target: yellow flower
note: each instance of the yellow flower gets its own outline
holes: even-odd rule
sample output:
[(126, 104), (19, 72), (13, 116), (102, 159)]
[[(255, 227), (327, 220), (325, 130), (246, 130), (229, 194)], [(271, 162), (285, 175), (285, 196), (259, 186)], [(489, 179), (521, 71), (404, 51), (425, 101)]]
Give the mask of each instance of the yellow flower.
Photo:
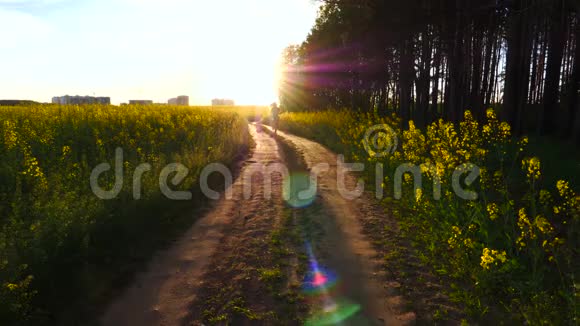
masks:
[(551, 200), (551, 195), (549, 191), (545, 190), (541, 190), (540, 193), (540, 203), (544, 204), (544, 205), (548, 204)]
[(535, 225), (538, 230), (542, 233), (544, 234), (548, 234), (552, 233), (554, 229), (550, 223), (549, 224), (548, 220), (541, 216), (537, 216), (535, 220)]
[(423, 189), (418, 188), (420, 189), (416, 189), (415, 198), (417, 203), (420, 203), (422, 198), (423, 193), (422, 190)]
[(528, 217), (526, 213), (525, 208), (520, 208), (518, 215), (518, 220), (517, 224), (521, 232), (519, 236), (516, 241), (520, 248), (525, 247), (526, 245), (525, 239), (535, 239), (536, 237), (535, 232), (534, 234), (533, 226)]
[(484, 248), (482, 253), (480, 265), (481, 265), (483, 269), (489, 270), (492, 264), (498, 266), (500, 262), (501, 263), (505, 263), (507, 260), (507, 255), (505, 251), (501, 251), (493, 250), (488, 248)]
[(447, 240), (447, 241), (450, 248), (454, 248), (456, 244), (456, 240), (455, 237), (452, 237)]
[(490, 265), (494, 262), (494, 259), (492, 255), (491, 254), (491, 250), (487, 248), (484, 248), (482, 253), (480, 265), (485, 269), (490, 269)]
[(526, 173), (528, 179), (533, 180), (531, 181), (536, 180), (540, 178), (541, 174), (541, 167), (540, 160), (536, 157), (532, 157), (534, 158), (524, 159), (522, 162), (522, 169), (527, 170)]
[(10, 121), (4, 121), (4, 141), (6, 145), (7, 149), (9, 149), (9, 150), (13, 148), (17, 145), (19, 139), (15, 129), (16, 129), (14, 123)]
[(448, 239), (448, 241), (447, 241), (450, 248), (454, 248), (459, 242), (459, 238), (462, 232), (460, 228), (456, 226), (452, 226), (452, 228), (453, 236)]
[(500, 262), (505, 263), (507, 261), (506, 252), (504, 251), (498, 252), (494, 250), (492, 250), (492, 253), (494, 253), (496, 257)]
[(556, 186), (557, 190), (560, 197), (562, 201), (561, 204), (554, 207), (554, 213), (557, 214), (562, 213), (566, 213), (570, 210), (578, 207), (578, 200), (574, 191), (570, 187), (568, 182), (563, 180), (558, 180)]
[(469, 248), (473, 248), (474, 247), (474, 243), (472, 239), (468, 238), (467, 238), (465, 239), (464, 240), (464, 245)]
[(506, 122), (502, 122), (499, 127), (499, 131), (500, 133), (501, 139), (506, 139), (510, 137), (511, 133), (511, 129), (510, 125)]
[(499, 217), (499, 209), (498, 205), (494, 203), (491, 203), (487, 205), (487, 209), (489, 216), (491, 220), (494, 220)]
[(18, 285), (13, 283), (9, 283), (5, 284), (5, 285), (7, 289), (8, 287), (8, 290), (13, 291), (17, 289), (18, 289)]
[(569, 188), (569, 183), (563, 180), (558, 180), (556, 186), (560, 195), (563, 197), (565, 196)]
[(518, 143), (519, 147), (519, 151), (521, 152), (525, 151), (524, 150), (527, 146), (529, 142), (529, 140), (527, 136), (523, 136)]

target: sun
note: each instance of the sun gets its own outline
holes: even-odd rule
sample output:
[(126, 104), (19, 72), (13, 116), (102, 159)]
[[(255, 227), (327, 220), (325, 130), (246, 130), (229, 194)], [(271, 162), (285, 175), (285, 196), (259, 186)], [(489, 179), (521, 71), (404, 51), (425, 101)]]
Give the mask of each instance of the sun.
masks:
[(199, 97), (209, 101), (214, 98), (225, 98), (234, 100), (236, 104), (247, 105), (268, 105), (278, 100), (278, 88), (280, 77), (280, 59), (282, 48), (251, 38), (246, 37), (236, 42), (225, 44), (215, 44), (213, 48), (200, 50), (196, 55), (195, 65), (198, 71), (196, 71)]
[(214, 68), (213, 73), (209, 73), (206, 83), (209, 87), (207, 92), (213, 98), (226, 98), (234, 100), (237, 104), (252, 105), (266, 105), (278, 100), (278, 94), (277, 96), (280, 75), (276, 60), (261, 58), (246, 57), (224, 62), (212, 62)]

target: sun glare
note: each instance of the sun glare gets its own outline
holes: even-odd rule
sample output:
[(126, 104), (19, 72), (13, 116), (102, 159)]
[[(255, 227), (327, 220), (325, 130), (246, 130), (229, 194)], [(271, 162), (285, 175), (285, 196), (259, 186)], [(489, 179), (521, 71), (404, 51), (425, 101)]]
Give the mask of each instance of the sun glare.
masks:
[(266, 45), (254, 44), (253, 49), (236, 52), (226, 52), (228, 55), (220, 55), (214, 56), (207, 61), (207, 69), (202, 72), (202, 78), (206, 79), (201, 86), (207, 86), (207, 90), (202, 92), (213, 98), (232, 98), (237, 104), (256, 105), (266, 105), (278, 100), (278, 87), (281, 74), (279, 66), (279, 51), (274, 51)]
[[(262, 0), (236, 1), (227, 0), (205, 1), (168, 0), (164, 2), (127, 0), (116, 3), (113, 11), (108, 5), (112, 0), (95, 1), (88, 0), (73, 6), (53, 6), (42, 12), (24, 4), (9, 10), (0, 6), (0, 30), (10, 31), (8, 41), (0, 44), (4, 58), (0, 65), (4, 78), (0, 82), (0, 97), (29, 99), (44, 102), (57, 95), (95, 95), (111, 97), (112, 104), (120, 104), (132, 99), (140, 99), (163, 103), (178, 95), (189, 95), (191, 104), (206, 105), (214, 98), (232, 99), (238, 104), (254, 105), (269, 104), (277, 100), (279, 74), (277, 66), (281, 53), (286, 46), (303, 41), (316, 17), (316, 5), (307, 0), (266, 1)], [(33, 45), (43, 49), (43, 57), (31, 56)], [(76, 42), (60, 42), (69, 39)], [(38, 1), (24, 1), (31, 4)]]

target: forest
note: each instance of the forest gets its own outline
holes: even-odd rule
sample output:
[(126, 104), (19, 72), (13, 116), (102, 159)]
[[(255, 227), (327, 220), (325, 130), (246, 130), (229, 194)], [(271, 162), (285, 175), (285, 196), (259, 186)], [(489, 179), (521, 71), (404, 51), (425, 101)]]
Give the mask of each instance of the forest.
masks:
[(365, 111), (377, 110), (384, 113), (393, 110), (401, 117), (404, 125), (411, 119), (420, 128), (440, 118), (457, 123), (462, 117), (464, 111), (471, 110), (478, 121), (482, 121), (488, 108), (499, 110), (501, 119), (511, 125), (515, 134), (530, 133), (542, 135), (549, 134), (580, 143), (580, 49), (578, 45), (580, 2), (572, 0), (484, 0), (480, 1), (428, 0), (393, 1), (385, 0), (350, 1), (323, 1), (316, 23), (303, 44), (290, 46), (284, 52), (286, 68), (281, 89), (281, 104), (291, 110), (314, 110), (330, 108), (348, 108)]

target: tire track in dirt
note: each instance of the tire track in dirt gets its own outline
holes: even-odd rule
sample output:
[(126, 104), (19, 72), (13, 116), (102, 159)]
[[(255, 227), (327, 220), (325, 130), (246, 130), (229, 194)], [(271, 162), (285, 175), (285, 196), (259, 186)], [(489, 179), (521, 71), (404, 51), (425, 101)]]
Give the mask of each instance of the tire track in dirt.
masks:
[[(397, 325), (412, 324), (415, 319), (414, 313), (406, 311), (403, 301), (384, 279), (381, 258), (362, 231), (361, 214), (378, 214), (370, 200), (364, 197), (351, 201), (341, 197), (337, 189), (336, 176), (337, 166), (336, 155), (317, 143), (302, 138), (279, 132), (284, 143), (279, 143), (257, 125), (251, 125), (250, 132), (256, 144), (255, 149), (232, 186), (233, 198), (218, 200), (210, 211), (199, 219), (172, 247), (157, 254), (144, 272), (138, 275), (132, 285), (112, 303), (100, 321), (105, 325), (199, 325), (211, 315), (212, 324), (227, 322), (236, 325), (250, 325), (295, 324), (308, 313), (299, 292), (301, 279), (297, 275), (297, 257), (304, 254), (303, 250), (290, 248), (303, 247), (305, 239), (299, 239), (297, 244), (272, 245), (273, 234), (285, 228), (299, 229), (296, 221), (315, 220), (314, 233), (319, 234), (312, 246), (320, 264), (337, 274), (339, 286), (333, 293), (361, 306), (362, 310), (356, 315), (339, 323), (343, 325)], [(282, 197), (282, 175), (271, 174), (271, 198), (265, 198), (264, 177), (261, 173), (254, 173), (253, 169), (277, 163), (289, 163), (295, 165), (298, 159), (302, 167), (312, 168), (315, 164), (324, 162), (330, 164), (330, 170), (319, 176), (317, 197), (311, 205), (303, 208), (288, 208)], [(283, 274), (291, 275), (280, 285), (265, 281), (263, 270), (278, 266)], [(352, 175), (346, 175), (346, 186), (352, 190), (357, 180)], [(308, 300), (311, 312), (322, 309), (315, 300)], [(244, 185), (250, 183), (252, 190), (249, 197), (243, 197)], [(290, 166), (291, 172), (298, 167)]]
[[(383, 258), (381, 254), (374, 249), (369, 238), (364, 235), (362, 223), (365, 217), (361, 214), (372, 214), (383, 215), (373, 199), (363, 196), (350, 201), (339, 194), (337, 183), (337, 155), (318, 143), (303, 138), (278, 131), (279, 136), (286, 142), (290, 142), (303, 157), (309, 169), (320, 163), (327, 163), (331, 168), (318, 176), (318, 195), (322, 202), (324, 209), (315, 211), (306, 210), (305, 214), (317, 219), (321, 224), (325, 233), (317, 247), (320, 260), (328, 268), (336, 273), (342, 284), (341, 294), (345, 296), (350, 300), (361, 305), (362, 309), (361, 313), (340, 325), (401, 325), (414, 324), (416, 320), (416, 313), (408, 311), (408, 306), (397, 290), (398, 284), (386, 281)], [(346, 174), (345, 179), (346, 188), (351, 190), (356, 187), (357, 180), (352, 174)]]
[(184, 325), (273, 325), (298, 325), (297, 317), (304, 314), (306, 309), (301, 303), (299, 297), (300, 284), (295, 278), (296, 256), (288, 238), (283, 236), (284, 229), (291, 228), (288, 208), (284, 207), (283, 192), (283, 177), (281, 173), (264, 171), (263, 168), (272, 168), (276, 163), (286, 167), (285, 156), (275, 139), (263, 132), (261, 126), (253, 124), (250, 128), (256, 144), (256, 151), (267, 151), (268, 155), (252, 159), (242, 175), (243, 184), (251, 186), (250, 196), (245, 195), (241, 208), (243, 218), (231, 222), (202, 278), (198, 292), (198, 297), (189, 304), (190, 312), (180, 323)]
[[(232, 230), (232, 225), (249, 224), (260, 220), (256, 215), (275, 217), (279, 214), (274, 201), (280, 202), (279, 186), (272, 186), (273, 201), (263, 201), (263, 188), (253, 189), (250, 200), (243, 200), (243, 183), (249, 181), (239, 176), (233, 184), (233, 198), (228, 200), (222, 197), (207, 214), (198, 219), (194, 225), (169, 248), (156, 254), (148, 265), (147, 270), (136, 276), (135, 280), (124, 293), (109, 306), (101, 320), (103, 325), (179, 325), (190, 315), (191, 303), (195, 301), (200, 283), (218, 248), (224, 244), (224, 237), (230, 232), (239, 230)], [(250, 175), (246, 170), (256, 163), (266, 164), (274, 162), (281, 162), (278, 147), (274, 139), (259, 131), (253, 125), (250, 130), (256, 145), (251, 157), (242, 169), (240, 176)], [(243, 232), (255, 232), (249, 236), (258, 238), (264, 235), (257, 231), (246, 230)], [(273, 177), (273, 182), (282, 183)], [(263, 184), (261, 181), (253, 184)], [(266, 225), (272, 221), (265, 221)]]

